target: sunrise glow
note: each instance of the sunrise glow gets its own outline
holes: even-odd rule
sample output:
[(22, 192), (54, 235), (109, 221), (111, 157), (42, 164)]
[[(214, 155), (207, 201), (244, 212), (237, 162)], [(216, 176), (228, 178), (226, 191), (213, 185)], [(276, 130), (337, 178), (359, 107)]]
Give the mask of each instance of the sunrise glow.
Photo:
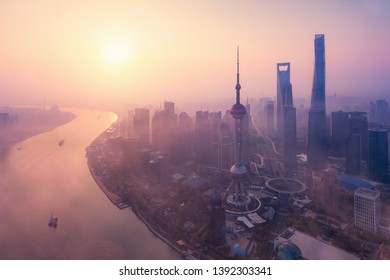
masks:
[(105, 42), (105, 43), (102, 48), (102, 55), (105, 62), (109, 64), (116, 65), (120, 65), (126, 63), (129, 59), (130, 55), (130, 51), (128, 46), (123, 42), (121, 42), (117, 40), (112, 40)]

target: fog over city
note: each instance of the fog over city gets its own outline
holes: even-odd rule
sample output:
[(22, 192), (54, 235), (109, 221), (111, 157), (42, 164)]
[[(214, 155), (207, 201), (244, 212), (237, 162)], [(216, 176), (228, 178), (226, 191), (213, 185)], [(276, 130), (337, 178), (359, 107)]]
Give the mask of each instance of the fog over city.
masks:
[[(390, 88), (390, 2), (386, 0), (327, 1), (323, 0), (228, 1), (91, 1), (5, 0), (0, 3), (0, 177), (0, 259), (76, 260), (80, 259), (173, 260), (181, 259), (218, 260), (234, 259), (241, 260), (367, 260), (390, 259), (390, 174), (389, 170)], [(252, 270), (253, 275), (271, 275), (271, 268)], [(132, 275), (132, 270), (120, 269), (120, 275)], [(226, 275), (226, 271), (215, 271), (213, 275)]]

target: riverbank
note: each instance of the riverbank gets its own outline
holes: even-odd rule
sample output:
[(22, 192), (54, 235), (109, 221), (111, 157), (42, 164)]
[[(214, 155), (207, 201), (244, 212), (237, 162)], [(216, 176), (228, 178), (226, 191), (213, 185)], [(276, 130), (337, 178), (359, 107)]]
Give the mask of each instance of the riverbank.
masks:
[[(182, 250), (176, 246), (175, 242), (168, 239), (159, 232), (144, 216), (138, 206), (135, 202), (128, 199), (124, 200), (123, 195), (121, 196), (109, 190), (107, 185), (109, 180), (108, 170), (102, 170), (102, 166), (107, 166), (102, 162), (103, 160), (102, 156), (103, 152), (102, 146), (105, 141), (105, 134), (112, 131), (112, 127), (110, 127), (95, 139), (86, 149), (87, 164), (90, 172), (92, 176), (96, 183), (106, 196), (109, 200), (121, 210), (125, 208), (130, 207), (134, 213), (138, 218), (148, 229), (154, 235), (165, 243), (171, 248), (182, 256), (184, 255)], [(110, 189), (114, 188), (111, 184)], [(106, 182), (102, 181), (106, 179)]]
[(96, 183), (103, 192), (111, 202), (121, 210), (130, 207), (132, 208), (133, 212), (146, 226), (154, 235), (164, 242), (179, 254), (182, 254), (182, 251), (174, 244), (159, 233), (143, 216), (140, 212), (137, 205), (129, 202), (130, 201), (125, 202), (122, 197), (108, 190), (102, 180), (96, 174), (88, 159), (88, 167), (91, 174)]
[[(177, 186), (167, 189), (155, 186), (150, 186), (142, 175), (132, 176), (123, 176), (120, 166), (120, 156), (112, 151), (119, 150), (114, 139), (120, 136), (115, 132), (117, 123), (113, 125), (95, 139), (86, 149), (86, 154), (89, 170), (99, 187), (106, 195), (114, 205), (117, 205), (117, 197), (121, 197), (123, 202), (130, 206), (133, 212), (148, 229), (152, 233), (184, 258), (221, 259), (211, 251), (207, 252), (207, 246), (203, 241), (207, 235), (207, 200), (203, 194), (203, 190), (192, 191), (181, 188)], [(176, 193), (177, 198), (167, 197), (171, 194)], [(167, 205), (161, 205), (162, 200)]]
[(21, 142), (27, 139), (42, 133), (48, 132), (75, 119), (77, 117), (74, 113), (61, 111), (58, 107), (55, 106), (50, 109), (46, 109), (29, 107), (8, 107), (1, 112), (0, 127), (0, 151), (4, 151), (15, 143)]
[(91, 167), (89, 163), (88, 166), (88, 167), (91, 174), (96, 183), (103, 192), (111, 202), (121, 210), (129, 207), (129, 205), (125, 202), (123, 201), (122, 197), (108, 190), (102, 180), (97, 176), (92, 168)]

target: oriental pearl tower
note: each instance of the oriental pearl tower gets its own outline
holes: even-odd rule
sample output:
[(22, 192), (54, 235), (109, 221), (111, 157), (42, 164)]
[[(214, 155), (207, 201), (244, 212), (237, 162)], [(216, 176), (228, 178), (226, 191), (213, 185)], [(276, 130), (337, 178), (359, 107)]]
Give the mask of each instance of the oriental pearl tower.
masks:
[(240, 94), (241, 86), (239, 80), (239, 48), (237, 48), (237, 82), (235, 87), (236, 93), (236, 103), (231, 106), (230, 113), (235, 120), (235, 139), (236, 143), (235, 156), (235, 164), (230, 169), (230, 175), (232, 180), (224, 196), (225, 207), (227, 212), (235, 213), (252, 212), (257, 210), (260, 206), (260, 202), (256, 199), (251, 199), (246, 192), (246, 183), (248, 176), (247, 168), (242, 163), (242, 121), (245, 114), (246, 116), (246, 107), (240, 103)]

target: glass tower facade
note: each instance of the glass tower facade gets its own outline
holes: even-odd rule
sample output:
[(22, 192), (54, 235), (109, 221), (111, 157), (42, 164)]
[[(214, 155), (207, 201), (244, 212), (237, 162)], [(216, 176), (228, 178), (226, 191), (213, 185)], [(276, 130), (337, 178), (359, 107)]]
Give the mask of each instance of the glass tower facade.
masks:
[(327, 130), (326, 117), (325, 94), (325, 51), (324, 34), (317, 34), (314, 41), (315, 53), (315, 62), (313, 84), (311, 99), (311, 105), (309, 113), (308, 136), (307, 157), (308, 155), (308, 165), (312, 170), (317, 170), (325, 168), (327, 163)]

